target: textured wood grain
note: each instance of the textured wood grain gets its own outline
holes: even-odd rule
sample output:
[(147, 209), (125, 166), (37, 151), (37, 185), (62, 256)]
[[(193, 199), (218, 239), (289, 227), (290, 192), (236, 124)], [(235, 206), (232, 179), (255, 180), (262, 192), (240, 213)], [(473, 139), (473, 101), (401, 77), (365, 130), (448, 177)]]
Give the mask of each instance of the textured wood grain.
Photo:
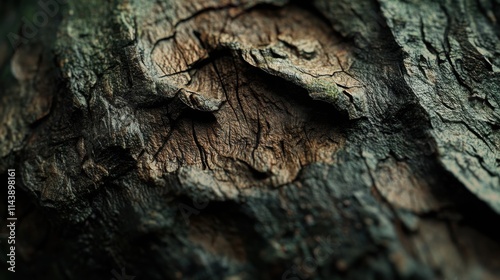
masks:
[[(0, 173), (14, 166), (20, 175), (23, 216), (19, 230), (20, 274), (31, 279), (109, 279), (123, 268), (137, 279), (496, 279), (500, 273), (500, 232), (496, 226), (500, 221), (500, 36), (498, 23), (500, 3), (496, 0), (418, 1), (368, 0), (262, 1), (101, 1), (91, 0), (58, 4), (59, 11), (34, 37), (11, 52), (6, 38), (0, 45), (1, 86)], [(23, 16), (23, 7), (37, 7), (25, 2), (13, 11)]]

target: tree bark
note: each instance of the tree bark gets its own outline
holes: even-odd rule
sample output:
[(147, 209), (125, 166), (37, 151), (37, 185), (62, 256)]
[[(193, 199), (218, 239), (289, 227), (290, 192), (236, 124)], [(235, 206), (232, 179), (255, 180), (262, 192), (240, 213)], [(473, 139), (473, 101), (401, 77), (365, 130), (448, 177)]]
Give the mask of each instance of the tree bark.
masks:
[[(38, 1), (7, 10), (16, 17), (6, 17), (0, 49), (1, 83), (0, 172), (17, 169), (17, 276), (41, 279), (120, 279), (119, 273), (145, 279), (496, 279), (500, 273), (500, 70), (500, 2), (496, 0), (416, 1), (370, 0), (302, 1), (264, 0), (68, 1)], [(42, 24), (36, 12), (46, 13), (47, 22)], [(7, 216), (5, 199), (1, 199), (1, 214)]]

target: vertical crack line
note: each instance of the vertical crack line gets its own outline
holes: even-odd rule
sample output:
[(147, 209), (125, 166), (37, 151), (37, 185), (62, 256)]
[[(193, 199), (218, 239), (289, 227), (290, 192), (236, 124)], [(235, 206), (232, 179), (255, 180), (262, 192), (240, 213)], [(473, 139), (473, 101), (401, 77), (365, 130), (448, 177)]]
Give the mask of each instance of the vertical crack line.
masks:
[(208, 166), (206, 154), (204, 151), (202, 146), (198, 139), (197, 134), (196, 136), (195, 124), (193, 120), (192, 125), (192, 132), (194, 141), (198, 149), (200, 155), (200, 159), (202, 164), (202, 169), (205, 170), (206, 170)]
[[(231, 56), (232, 59), (234, 72), (235, 74), (235, 93), (237, 100), (242, 112), (244, 118), (247, 124), (248, 124), (248, 120), (246, 115), (244, 107), (243, 107), (239, 91), (239, 86), (240, 82), (239, 77), (239, 72), (237, 68), (237, 66), (236, 59), (234, 55)], [(229, 99), (228, 102), (229, 104)]]
[(256, 138), (256, 142), (254, 146), (252, 151), (252, 155), (253, 163), (255, 164), (256, 162), (255, 157), (255, 153), (259, 145), (261, 137), (262, 129), (260, 121), (260, 116), (258, 108), (257, 110), (257, 127)]
[[(173, 133), (175, 124), (174, 122), (171, 127), (170, 125), (170, 130), (167, 131), (167, 133), (166, 137), (161, 146), (153, 156), (153, 159), (156, 160), (159, 154), (166, 146)], [(165, 128), (169, 127), (166, 125), (164, 120), (162, 116), (161, 118), (162, 122)]]
[(210, 62), (216, 74), (221, 86), (227, 102), (233, 111), (239, 123), (240, 122), (241, 124), (241, 121), (238, 116), (237, 112), (233, 106), (230, 99), (229, 100), (229, 95), (224, 82), (221, 75), (214, 58), (209, 50), (209, 48), (201, 38), (201, 34), (198, 31), (194, 30), (193, 33), (204, 50), (205, 49), (207, 52), (207, 58)]
[[(233, 111), (239, 123), (240, 122), (242, 121), (240, 120), (237, 112), (233, 106), (223, 80), (219, 70), (215, 61), (212, 58), (211, 63), (215, 71), (220, 83), (227, 101), (227, 102)], [(209, 55), (210, 57), (210, 54)]]

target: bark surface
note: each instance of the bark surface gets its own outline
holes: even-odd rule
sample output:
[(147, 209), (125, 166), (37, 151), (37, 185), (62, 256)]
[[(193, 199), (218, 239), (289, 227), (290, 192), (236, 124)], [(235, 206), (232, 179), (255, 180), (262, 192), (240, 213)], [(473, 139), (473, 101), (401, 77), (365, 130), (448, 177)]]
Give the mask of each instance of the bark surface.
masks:
[[(93, 0), (56, 4), (57, 12), (31, 37), (11, 49), (6, 35), (0, 42), (0, 174), (14, 167), (18, 172), (18, 274), (33, 279), (112, 279), (112, 269), (143, 279), (496, 279), (500, 273), (500, 43), (500, 2), (496, 0), (397, 1), (391, 0), (334, 1), (236, 0), (97, 1)], [(2, 29), (27, 38), (26, 30), (15, 19), (41, 8), (33, 1), (11, 10)], [(7, 206), (1, 201), (2, 217)]]

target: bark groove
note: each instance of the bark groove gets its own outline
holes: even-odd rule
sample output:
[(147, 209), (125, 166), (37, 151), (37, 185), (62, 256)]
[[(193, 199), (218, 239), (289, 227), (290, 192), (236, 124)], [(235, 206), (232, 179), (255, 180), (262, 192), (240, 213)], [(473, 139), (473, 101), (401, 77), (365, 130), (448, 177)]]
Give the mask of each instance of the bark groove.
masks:
[[(500, 222), (500, 37), (498, 0), (397, 1), (389, 0), (337, 1), (231, 0), (105, 1), (89, 0), (58, 5), (59, 11), (33, 38), (7, 52), (8, 40), (0, 41), (0, 119), (0, 173), (15, 167), (20, 174), (19, 207), (22, 214), (19, 231), (20, 275), (34, 279), (112, 279), (111, 269), (125, 270), (139, 279), (494, 279), (500, 275), (500, 231), (494, 226)], [(37, 6), (26, 2), (19, 6)]]

